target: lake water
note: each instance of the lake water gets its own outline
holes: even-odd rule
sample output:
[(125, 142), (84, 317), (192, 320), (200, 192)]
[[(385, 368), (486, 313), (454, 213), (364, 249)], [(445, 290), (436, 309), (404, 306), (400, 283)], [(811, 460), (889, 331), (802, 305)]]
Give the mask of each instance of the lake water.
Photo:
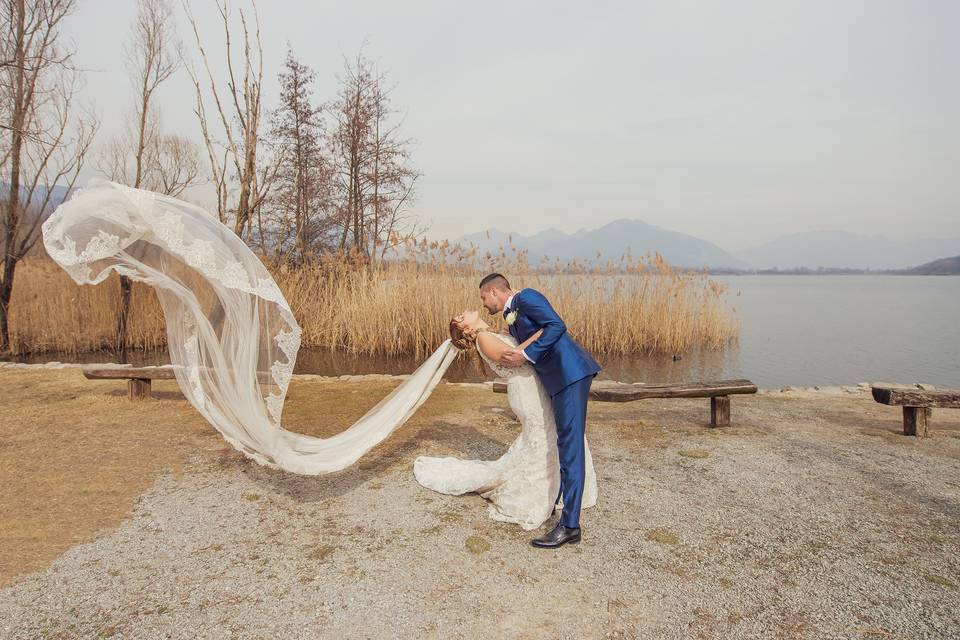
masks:
[[(960, 388), (960, 276), (719, 276), (715, 278), (729, 286), (728, 299), (742, 327), (739, 342), (720, 352), (688, 353), (659, 356), (599, 357), (604, 369), (601, 378), (629, 381), (688, 381), (746, 377), (764, 388), (842, 384), (877, 381), (898, 382), (924, 382), (944, 387)], [(302, 349), (298, 356), (296, 372), (327, 375), (411, 372), (419, 362), (413, 357), (392, 358), (352, 356), (324, 350)], [(446, 379), (457, 381), (478, 380), (488, 377), (475, 356), (457, 358)], [(130, 359), (135, 364), (160, 364), (166, 362), (166, 353), (141, 353)], [(111, 361), (111, 354), (85, 354), (79, 360), (89, 362)], [(78, 360), (43, 353), (25, 361)]]
[(788, 385), (847, 384), (867, 381), (922, 382), (960, 389), (960, 276), (736, 276), (716, 278), (730, 286), (731, 300), (742, 323), (739, 346), (724, 365), (725, 374), (747, 377), (768, 388)]

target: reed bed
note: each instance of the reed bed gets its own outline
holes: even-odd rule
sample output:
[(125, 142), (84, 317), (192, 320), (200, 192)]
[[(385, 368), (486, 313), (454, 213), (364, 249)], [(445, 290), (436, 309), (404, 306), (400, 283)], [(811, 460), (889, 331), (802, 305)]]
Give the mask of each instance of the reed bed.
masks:
[[(21, 354), (54, 351), (68, 353), (95, 351), (112, 348), (116, 340), (115, 335), (119, 294), (119, 279), (115, 274), (97, 286), (79, 286), (57, 265), (48, 259), (30, 258), (22, 261), (17, 268), (9, 319), (11, 350), (14, 354)], [(131, 321), (128, 329), (131, 347), (142, 349), (156, 349), (165, 347), (166, 341), (164, 317), (152, 289), (135, 283), (131, 298)]]
[[(303, 330), (302, 346), (323, 347), (370, 355), (425, 355), (445, 339), (449, 317), (464, 309), (481, 309), (477, 286), (480, 277), (495, 267), (509, 277), (514, 288), (531, 287), (544, 291), (565, 320), (572, 334), (590, 351), (604, 354), (655, 353), (683, 353), (696, 348), (719, 349), (736, 339), (740, 325), (727, 302), (725, 288), (703, 273), (673, 269), (656, 255), (634, 260), (627, 256), (599, 267), (573, 263), (530, 266), (521, 252), (507, 251), (482, 257), (443, 245), (422, 243), (405, 252), (405, 258), (373, 268), (347, 256), (327, 256), (308, 265), (283, 265), (270, 268)], [(14, 354), (51, 351), (72, 353), (109, 349), (114, 344), (118, 286), (115, 276), (97, 286), (78, 287), (52, 262), (36, 257), (20, 264), (11, 309), (11, 341)], [(164, 319), (151, 288), (135, 282), (131, 306), (130, 345), (141, 350), (165, 347)], [(489, 321), (500, 328), (499, 316)]]

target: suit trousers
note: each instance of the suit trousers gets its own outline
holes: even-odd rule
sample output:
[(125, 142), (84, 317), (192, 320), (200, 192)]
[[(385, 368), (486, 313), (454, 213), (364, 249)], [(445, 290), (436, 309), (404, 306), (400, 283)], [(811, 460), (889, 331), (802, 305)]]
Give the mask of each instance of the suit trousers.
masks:
[(563, 500), (563, 509), (560, 523), (569, 528), (579, 527), (579, 520), (585, 477), (585, 426), (589, 393), (595, 373), (572, 383), (551, 397), (551, 401), (556, 422), (557, 439), (561, 478), (561, 488), (557, 500), (562, 496)]

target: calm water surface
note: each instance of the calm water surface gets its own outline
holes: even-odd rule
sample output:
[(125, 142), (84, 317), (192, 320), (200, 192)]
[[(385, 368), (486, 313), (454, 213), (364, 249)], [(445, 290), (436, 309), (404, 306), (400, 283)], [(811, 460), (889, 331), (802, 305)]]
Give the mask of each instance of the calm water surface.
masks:
[[(923, 382), (960, 389), (960, 276), (718, 276), (718, 280), (729, 286), (728, 300), (741, 324), (740, 341), (720, 352), (696, 352), (659, 356), (600, 357), (604, 378), (628, 381), (687, 381), (745, 377), (765, 388), (857, 383), (866, 381)], [(410, 373), (419, 363), (414, 357), (391, 358), (356, 356), (315, 349), (302, 349), (298, 356), (296, 372), (329, 375), (376, 373)], [(475, 355), (458, 357), (446, 378), (455, 381), (480, 380), (488, 377)], [(54, 359), (91, 362), (112, 361), (111, 354), (86, 354), (79, 358), (42, 354), (26, 360), (44, 362)], [(134, 365), (166, 363), (166, 353), (139, 353), (130, 359)]]
[(730, 286), (730, 299), (742, 324), (737, 355), (726, 371), (756, 380), (763, 388), (790, 385), (845, 384), (867, 381), (926, 382), (940, 386), (960, 387), (960, 276), (738, 276), (716, 278)]

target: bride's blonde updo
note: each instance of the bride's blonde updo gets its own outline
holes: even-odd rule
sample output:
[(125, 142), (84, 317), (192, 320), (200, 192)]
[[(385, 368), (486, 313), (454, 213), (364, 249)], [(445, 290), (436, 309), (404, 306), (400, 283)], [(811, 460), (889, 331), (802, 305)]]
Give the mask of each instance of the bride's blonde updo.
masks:
[(456, 316), (450, 320), (449, 327), (449, 331), (453, 345), (461, 350), (467, 350), (472, 349), (476, 341), (476, 332), (468, 328), (464, 329)]

